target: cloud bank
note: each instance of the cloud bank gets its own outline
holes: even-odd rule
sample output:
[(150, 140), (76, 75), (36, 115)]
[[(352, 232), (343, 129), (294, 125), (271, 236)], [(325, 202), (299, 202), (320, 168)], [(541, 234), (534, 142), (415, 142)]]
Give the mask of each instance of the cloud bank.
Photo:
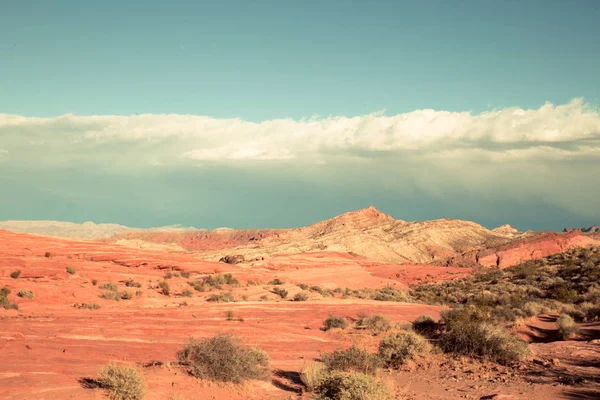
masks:
[(514, 201), (543, 201), (587, 218), (600, 218), (600, 188), (596, 174), (600, 175), (600, 116), (598, 108), (579, 98), (563, 105), (546, 104), (537, 109), (506, 108), (479, 113), (420, 110), (389, 116), (381, 112), (355, 117), (313, 117), (300, 120), (280, 119), (256, 123), (235, 118), (223, 119), (192, 115), (152, 114), (125, 116), (83, 116), (67, 115), (51, 118), (41, 118), (0, 114), (0, 171), (45, 170), (64, 168), (92, 169), (114, 176), (134, 174), (174, 173), (178, 171), (241, 169), (259, 174), (269, 171), (282, 179), (318, 182), (335, 186), (347, 184), (360, 191), (362, 181), (393, 194), (414, 190), (441, 198), (451, 193), (479, 199), (504, 198)]

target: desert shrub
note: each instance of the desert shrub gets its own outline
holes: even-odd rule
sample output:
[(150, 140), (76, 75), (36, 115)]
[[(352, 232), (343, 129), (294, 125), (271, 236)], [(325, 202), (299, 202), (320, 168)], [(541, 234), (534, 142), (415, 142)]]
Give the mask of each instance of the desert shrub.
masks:
[(329, 354), (325, 354), (321, 356), (322, 361), (329, 370), (344, 371), (349, 372), (351, 371), (374, 375), (381, 362), (378, 357), (354, 345), (349, 348), (347, 349), (337, 349), (333, 352)]
[(585, 302), (580, 305), (580, 307), (581, 311), (585, 314), (585, 318), (588, 320), (594, 320), (600, 317), (600, 304), (597, 304), (589, 302)]
[(98, 282), (97, 279), (92, 279), (91, 283), (92, 283), (93, 286), (96, 286)]
[(141, 297), (143, 295), (143, 291), (139, 290), (137, 290), (135, 294), (137, 298), (138, 297)]
[(307, 301), (308, 299), (308, 294), (304, 292), (300, 292), (295, 295), (294, 294), (293, 301), (298, 301), (296, 302), (303, 301)]
[(73, 305), (74, 308), (83, 309), (99, 309), (101, 308), (98, 304), (94, 303), (77, 303)]
[(14, 279), (18, 279), (21, 273), (21, 271), (20, 270), (16, 270), (10, 273), (10, 277)]
[(234, 298), (232, 293), (227, 292), (227, 293), (212, 294), (207, 300), (209, 302), (234, 302)]
[(246, 284), (248, 285), (246, 286), (254, 286), (258, 284), (253, 280), (248, 280)]
[(346, 319), (343, 317), (337, 317), (331, 314), (330, 314), (327, 319), (323, 322), (323, 327), (321, 328), (323, 331), (327, 331), (334, 328), (346, 329), (348, 327), (348, 323)]
[(186, 271), (181, 271), (180, 273), (181, 277), (188, 279), (190, 276), (190, 272)]
[(382, 383), (378, 381), (373, 377), (368, 375), (357, 373), (334, 372), (325, 376), (315, 390), (320, 399), (325, 400), (390, 400), (393, 398), (388, 388)]
[(229, 309), (226, 313), (226, 320), (229, 321), (233, 321), (234, 319), (234, 312), (230, 310)]
[(171, 271), (167, 271), (163, 277), (165, 280), (168, 279), (172, 279), (174, 275)]
[(13, 309), (18, 310), (18, 305), (8, 300), (8, 296), (11, 292), (12, 291), (6, 286), (0, 289), (0, 308), (7, 309)]
[(181, 295), (185, 297), (192, 297), (193, 295), (193, 291), (189, 290), (190, 289), (186, 289), (182, 291)]
[(99, 286), (100, 289), (113, 291), (117, 291), (118, 289), (117, 285), (114, 285), (116, 284), (109, 282), (107, 282)]
[(560, 314), (556, 322), (558, 326), (561, 337), (566, 340), (574, 334), (579, 330), (572, 317), (566, 314)]
[(380, 342), (378, 350), (379, 357), (386, 367), (397, 368), (409, 360), (413, 359), (416, 355), (424, 353), (429, 351), (431, 346), (425, 338), (413, 332), (395, 332), (383, 338)]
[(378, 335), (391, 329), (391, 325), (388, 319), (383, 316), (378, 314), (371, 316), (364, 314), (358, 314), (359, 319), (356, 321), (355, 326), (358, 329), (367, 329), (371, 331), (374, 335)]
[(101, 292), (100, 296), (101, 298), (110, 300), (119, 301), (121, 298), (120, 294), (118, 291), (114, 291), (106, 290), (108, 291)]
[(75, 268), (71, 266), (67, 266), (66, 271), (69, 274), (74, 275), (76, 273), (76, 269)]
[(276, 278), (267, 283), (270, 285), (280, 285), (284, 284), (284, 282), (278, 278)]
[(51, 252), (45, 252), (44, 257), (49, 258), (52, 256)]
[(182, 350), (177, 353), (178, 361), (189, 368), (190, 374), (196, 377), (215, 381), (239, 383), (247, 379), (266, 379), (268, 375), (269, 358), (262, 350), (254, 348), (248, 348), (240, 344), (234, 336), (221, 334), (198, 342), (191, 338)]
[(261, 295), (260, 298), (261, 301), (266, 301), (268, 300), (268, 296), (266, 295)]
[(422, 334), (429, 333), (435, 331), (437, 324), (431, 316), (424, 314), (415, 319), (412, 324), (413, 330), (419, 333), (424, 333)]
[(409, 301), (409, 297), (405, 291), (400, 290), (390, 287), (386, 287), (381, 289), (376, 290), (372, 298), (373, 300), (382, 301), (389, 301), (402, 302)]
[(146, 394), (146, 385), (141, 372), (136, 368), (124, 365), (109, 364), (100, 371), (100, 381), (103, 387), (108, 391), (109, 397), (114, 400), (142, 400)]
[(526, 316), (531, 317), (539, 315), (545, 312), (547, 310), (546, 309), (543, 303), (531, 301), (526, 303), (522, 306), (521, 310), (525, 313)]
[(301, 283), (296, 285), (301, 288), (303, 290), (309, 290), (309, 285)]
[(9, 288), (6, 286), (5, 286), (0, 289), (0, 297), (7, 297), (11, 292), (10, 288)]
[(228, 285), (238, 286), (240, 282), (229, 273), (225, 274), (217, 274), (208, 276), (203, 279), (202, 284), (206, 286), (211, 287), (218, 289), (221, 289), (223, 285), (227, 284)]
[(443, 317), (446, 325), (445, 330), (441, 335), (439, 344), (445, 351), (473, 357), (479, 357), (503, 364), (509, 364), (523, 359), (529, 352), (527, 344), (509, 332), (500, 324), (487, 320), (471, 308), (444, 313)]
[(166, 281), (162, 281), (158, 285), (163, 295), (168, 296), (170, 295), (170, 289), (169, 285)]
[(550, 296), (554, 299), (563, 303), (575, 303), (578, 299), (578, 292), (574, 289), (562, 286), (557, 286), (550, 290)]
[(304, 385), (307, 391), (312, 392), (317, 388), (327, 375), (327, 371), (325, 365), (321, 363), (316, 362), (312, 362), (304, 366), (300, 374), (300, 379)]
[(130, 278), (126, 281), (125, 282), (125, 286), (130, 287), (141, 288), (141, 283), (135, 281), (131, 278)]
[(17, 296), (24, 298), (33, 299), (34, 297), (34, 292), (28, 289), (21, 289), (17, 294)]
[(278, 295), (283, 299), (285, 299), (287, 297), (288, 293), (285, 289), (281, 288), (273, 288), (273, 293)]
[(133, 296), (133, 294), (131, 292), (127, 291), (123, 291), (119, 293), (119, 295), (120, 299), (124, 300), (128, 300), (132, 298)]

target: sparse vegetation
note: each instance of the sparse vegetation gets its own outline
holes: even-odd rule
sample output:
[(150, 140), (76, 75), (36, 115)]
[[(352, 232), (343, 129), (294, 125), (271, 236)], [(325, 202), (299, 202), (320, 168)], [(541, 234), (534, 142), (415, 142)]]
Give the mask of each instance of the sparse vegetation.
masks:
[(272, 285), (281, 285), (285, 283), (281, 280), (277, 278), (276, 278), (272, 280), (267, 284)]
[(125, 280), (125, 285), (126, 287), (130, 287), (141, 288), (142, 287), (141, 283), (137, 282), (131, 278), (129, 278), (126, 282)]
[(22, 298), (33, 299), (34, 297), (34, 292), (28, 289), (21, 289), (16, 295)]
[(273, 293), (278, 295), (279, 296), (283, 299), (284, 299), (287, 297), (288, 293), (285, 289), (281, 288), (273, 288)]
[(336, 371), (357, 372), (374, 375), (380, 364), (380, 359), (375, 355), (371, 354), (367, 351), (356, 346), (352, 345), (349, 349), (337, 349), (330, 354), (326, 354), (321, 356), (323, 362), (329, 371)]
[(142, 400), (146, 394), (146, 385), (141, 372), (136, 368), (124, 365), (109, 364), (100, 371), (100, 380), (102, 387), (108, 391), (109, 398), (113, 400)]
[(77, 304), (73, 304), (74, 309), (75, 308), (82, 309), (98, 309), (102, 308), (97, 304), (95, 303), (75, 303)]
[(163, 281), (158, 284), (161, 294), (168, 296), (170, 295), (170, 289), (169, 284), (165, 281)]
[(112, 291), (116, 291), (118, 290), (118, 286), (113, 283), (109, 282), (106, 282), (99, 286), (100, 289)]
[(326, 320), (324, 321), (322, 329), (323, 331), (327, 331), (336, 328), (345, 329), (349, 326), (347, 320), (343, 317), (337, 317), (331, 314), (330, 314)]
[(235, 287), (239, 286), (239, 281), (235, 278), (229, 273), (224, 274), (218, 274), (210, 275), (200, 280), (189, 281), (188, 284), (193, 287), (196, 291), (203, 292), (213, 289), (223, 289), (223, 285), (229, 285)]
[(246, 347), (240, 344), (238, 339), (231, 335), (217, 334), (216, 336), (199, 341), (191, 339), (177, 355), (179, 362), (189, 368), (190, 374), (196, 377), (215, 381), (240, 383), (247, 379), (268, 379), (269, 357), (260, 349)]
[(182, 291), (181, 295), (185, 297), (192, 297), (193, 295), (193, 291), (189, 290), (190, 289), (186, 289)]
[(67, 266), (66, 268), (66, 272), (71, 275), (74, 275), (76, 273), (76, 269), (75, 268), (71, 266)]
[(21, 271), (20, 270), (16, 270), (10, 273), (10, 277), (14, 279), (18, 279), (21, 273)]
[(343, 294), (342, 298), (352, 298), (367, 299), (379, 301), (404, 302), (413, 301), (409, 294), (405, 291), (389, 287), (378, 289), (372, 289), (368, 288), (357, 290), (346, 288)]
[(423, 353), (429, 352), (431, 347), (425, 338), (413, 332), (395, 332), (383, 338), (380, 342), (378, 350), (379, 357), (387, 368), (398, 368), (402, 365), (416, 356)]
[(320, 399), (325, 400), (390, 400), (393, 398), (389, 390), (384, 384), (378, 381), (373, 377), (359, 373), (334, 372), (326, 375), (315, 390)]
[(227, 292), (227, 293), (212, 294), (207, 300), (209, 302), (216, 302), (220, 303), (221, 302), (233, 302), (235, 301), (232, 293)]
[(11, 292), (11, 290), (6, 286), (1, 289), (0, 290), (0, 308), (7, 309), (13, 309), (18, 310), (18, 305), (8, 300), (8, 296)]
[(190, 272), (186, 271), (181, 271), (180, 273), (181, 277), (188, 279), (190, 276)]

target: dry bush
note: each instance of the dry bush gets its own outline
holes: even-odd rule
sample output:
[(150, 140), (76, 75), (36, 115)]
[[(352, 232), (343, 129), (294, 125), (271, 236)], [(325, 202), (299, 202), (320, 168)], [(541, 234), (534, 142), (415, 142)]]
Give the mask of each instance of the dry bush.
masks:
[(142, 400), (146, 394), (146, 385), (141, 372), (136, 368), (124, 365), (109, 364), (100, 371), (100, 380), (102, 387), (108, 391), (109, 397), (114, 400)]
[(267, 283), (270, 285), (282, 285), (284, 282), (281, 280), (277, 278), (276, 278), (271, 281)]
[(133, 280), (134, 279), (130, 278), (126, 281), (125, 282), (125, 286), (130, 287), (141, 288), (142, 286), (142, 284)]
[(182, 291), (181, 296), (188, 297), (192, 297), (193, 295), (193, 291), (189, 290), (190, 289), (186, 289)]
[(165, 281), (161, 281), (163, 282), (160, 282), (158, 286), (159, 286), (160, 290), (163, 295), (168, 296), (170, 295), (170, 289), (169, 284)]
[(18, 297), (32, 299), (34, 298), (34, 292), (28, 289), (21, 289), (17, 294)]
[(279, 296), (283, 299), (284, 299), (287, 297), (288, 293), (289, 292), (282, 288), (273, 288), (273, 293), (278, 295)]
[(425, 334), (430, 333), (436, 330), (437, 324), (433, 318), (429, 315), (423, 314), (415, 319), (412, 324), (413, 330), (419, 333)]
[(269, 358), (262, 350), (254, 348), (248, 348), (240, 344), (237, 338), (230, 335), (219, 334), (198, 342), (192, 339), (176, 354), (180, 363), (189, 367), (190, 374), (196, 377), (215, 381), (239, 383), (247, 379), (266, 379), (268, 375)]
[(380, 342), (378, 350), (379, 357), (386, 367), (393, 368), (397, 368), (419, 354), (430, 352), (431, 346), (427, 340), (421, 336), (413, 332), (395, 332), (383, 338)]
[(479, 357), (503, 364), (509, 364), (524, 359), (529, 353), (528, 344), (512, 334), (500, 324), (486, 320), (473, 309), (462, 309), (444, 313), (443, 317), (446, 324), (445, 329), (440, 338), (440, 345), (445, 351), (473, 357)]
[(116, 284), (109, 282), (107, 282), (99, 286), (100, 289), (113, 291), (117, 291), (118, 289), (117, 285), (114, 285)]
[(347, 349), (336, 349), (333, 353), (322, 355), (321, 358), (326, 367), (331, 371), (335, 370), (349, 372), (357, 372), (374, 375), (380, 365), (380, 361), (378, 357), (354, 345)]
[(94, 303), (77, 303), (73, 305), (74, 308), (83, 309), (99, 309), (101, 308), (98, 304)]
[(309, 297), (308, 298), (308, 294), (304, 292), (300, 292), (295, 295), (294, 294), (293, 301), (298, 301), (296, 302), (303, 301), (307, 301)]
[(8, 296), (11, 292), (11, 290), (6, 286), (1, 289), (0, 290), (0, 308), (7, 309), (13, 309), (18, 310), (18, 305), (8, 300)]
[(213, 294), (206, 300), (209, 302), (219, 302), (217, 303), (224, 302), (233, 302), (235, 301), (233, 295), (234, 294), (227, 292), (229, 293), (225, 293)]
[(566, 314), (560, 314), (556, 322), (558, 326), (561, 337), (566, 340), (574, 334), (578, 332), (579, 329), (572, 317)]
[(314, 391), (320, 384), (326, 376), (327, 372), (326, 368), (324, 364), (315, 362), (311, 362), (303, 368), (300, 374), (300, 378), (306, 389), (310, 392)]
[(385, 317), (378, 314), (371, 316), (367, 314), (359, 314), (358, 319), (355, 323), (355, 329), (367, 329), (371, 331), (374, 335), (378, 335), (385, 332), (390, 331), (391, 327), (390, 321)]
[(66, 272), (69, 274), (74, 275), (76, 273), (76, 269), (74, 267), (70, 266), (69, 266), (66, 268)]
[(325, 376), (325, 377), (318, 386), (315, 391), (319, 399), (326, 400), (390, 400), (393, 398), (388, 388), (382, 383), (378, 381), (373, 377), (368, 375), (357, 373), (334, 372)]
[(327, 319), (323, 322), (323, 326), (320, 330), (327, 331), (334, 328), (346, 329), (348, 327), (348, 323), (346, 319), (343, 317), (337, 317), (331, 314), (330, 314)]
[(21, 271), (20, 270), (16, 270), (10, 273), (10, 277), (14, 279), (18, 279), (21, 273)]

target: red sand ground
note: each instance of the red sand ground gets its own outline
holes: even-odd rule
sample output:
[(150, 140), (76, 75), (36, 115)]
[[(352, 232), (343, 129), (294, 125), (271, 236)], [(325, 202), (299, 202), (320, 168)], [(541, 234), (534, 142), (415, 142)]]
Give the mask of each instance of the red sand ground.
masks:
[[(361, 312), (382, 314), (397, 324), (407, 323), (424, 313), (439, 319), (440, 307), (424, 305), (322, 297), (312, 292), (310, 301), (299, 303), (284, 301), (269, 293), (270, 285), (244, 286), (248, 279), (265, 282), (276, 277), (283, 279), (291, 296), (300, 289), (292, 283), (318, 284), (325, 288), (348, 287), (357, 288), (378, 287), (396, 283), (397, 287), (443, 273), (450, 279), (465, 274), (469, 270), (417, 265), (387, 266), (340, 253), (314, 253), (273, 257), (263, 265), (250, 267), (203, 261), (186, 254), (138, 250), (107, 243), (62, 240), (0, 231), (0, 287), (7, 286), (13, 291), (9, 298), (19, 303), (19, 311), (0, 309), (0, 399), (104, 399), (103, 390), (86, 388), (84, 378), (95, 378), (102, 366), (112, 361), (133, 364), (147, 364), (155, 360), (167, 363), (175, 361), (176, 353), (190, 336), (202, 338), (221, 332), (234, 332), (245, 344), (262, 347), (272, 359), (273, 377), (271, 382), (250, 382), (242, 386), (210, 384), (191, 377), (175, 364), (142, 368), (149, 386), (148, 399), (168, 399), (172, 397), (218, 399), (272, 399), (311, 398), (302, 392), (296, 376), (303, 366), (324, 352), (355, 343), (373, 350), (380, 339), (355, 330), (323, 332), (318, 328), (330, 313), (353, 319)], [(513, 394), (516, 398), (539, 399), (564, 398), (572, 387), (554, 386), (546, 382), (529, 384), (526, 377), (496, 366), (453, 360), (441, 355), (433, 355), (397, 372), (383, 374), (382, 378), (404, 398), (421, 400), (430, 399), (477, 398), (494, 393)], [(243, 285), (233, 291), (240, 302), (217, 304), (205, 302), (208, 294), (194, 292), (193, 298), (178, 295), (188, 287), (187, 281), (214, 272), (231, 272)], [(99, 285), (108, 281), (119, 284), (119, 290), (143, 291), (142, 297), (119, 301), (101, 299)], [(171, 296), (161, 295), (155, 287), (168, 269), (190, 272), (190, 278), (170, 278)], [(16, 298), (15, 294), (24, 287), (35, 292), (35, 299)], [(76, 309), (73, 303), (99, 303), (100, 310)], [(130, 278), (142, 283), (141, 289), (126, 288), (123, 282)], [(233, 311), (243, 322), (225, 320), (226, 311)], [(17, 268), (23, 272), (18, 279), (11, 279), (8, 274)], [(66, 273), (67, 265), (76, 269), (73, 275)], [(267, 293), (269, 301), (257, 301)], [(90, 282), (98, 280), (97, 287)]]

